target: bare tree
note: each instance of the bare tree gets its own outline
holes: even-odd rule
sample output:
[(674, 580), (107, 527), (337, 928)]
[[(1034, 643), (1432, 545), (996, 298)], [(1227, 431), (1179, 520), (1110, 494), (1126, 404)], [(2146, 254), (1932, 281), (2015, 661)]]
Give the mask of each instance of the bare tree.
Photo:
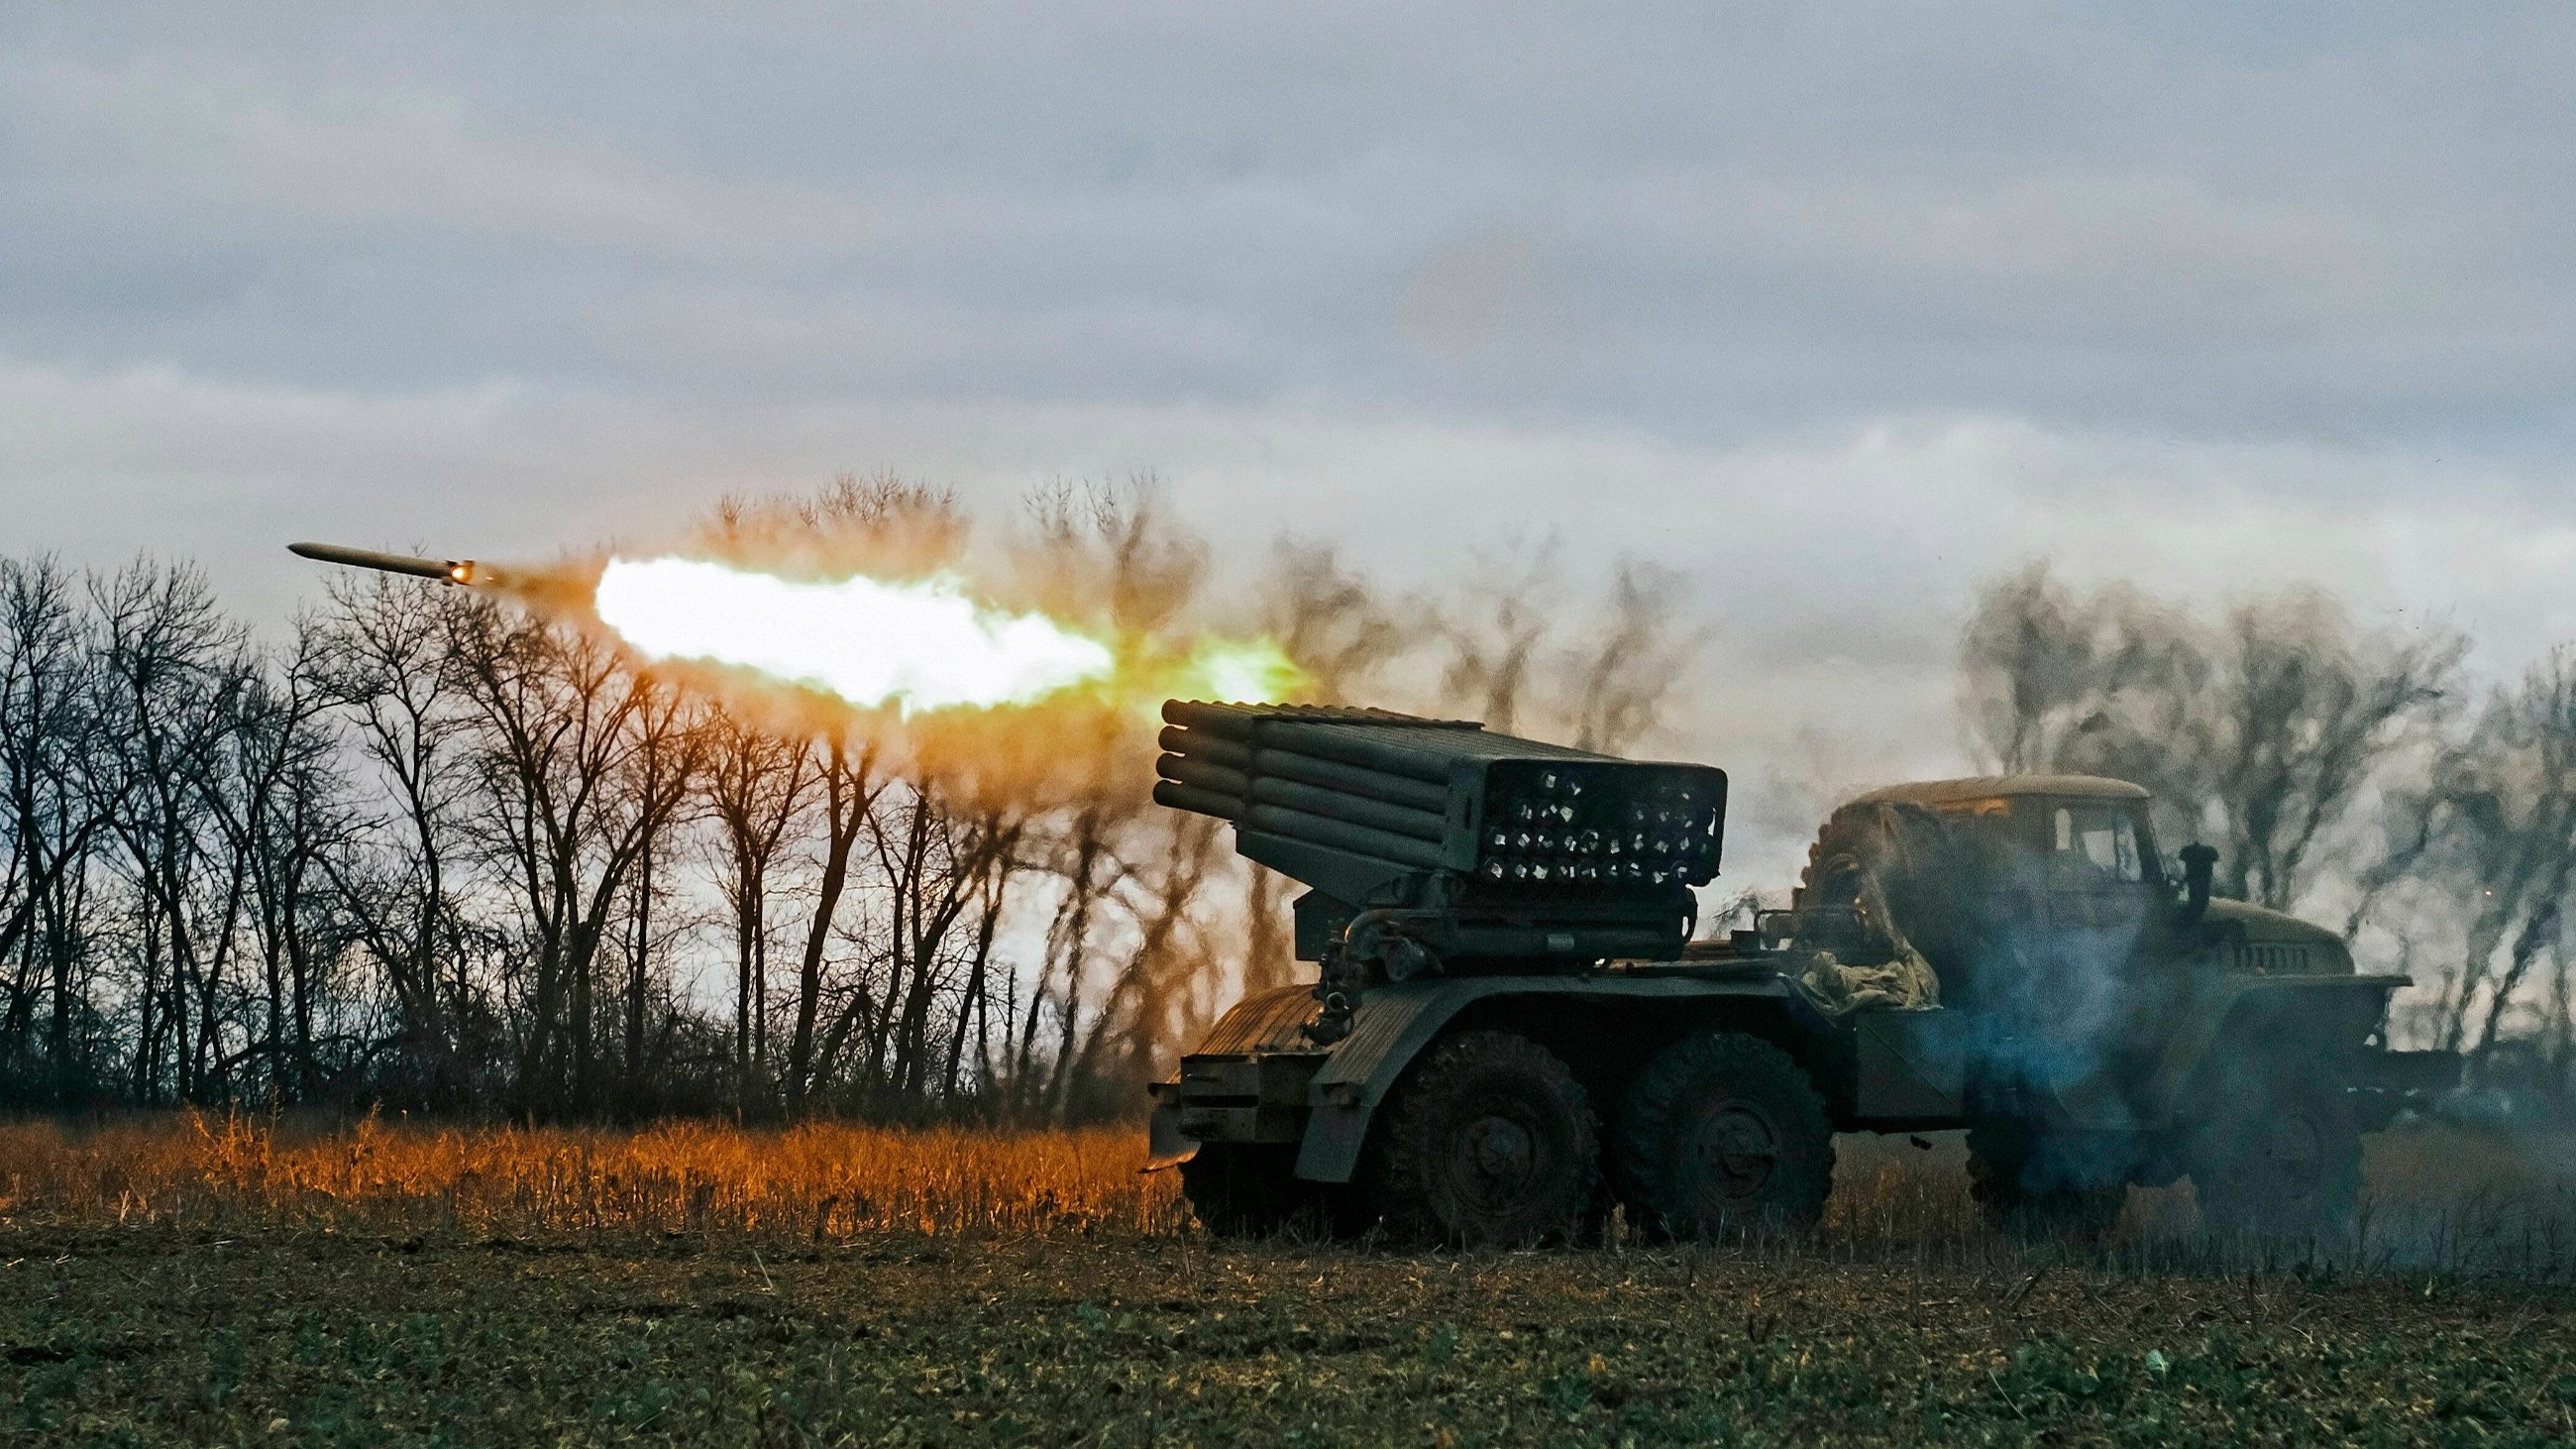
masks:
[[(1135, 842), (1116, 877), (1117, 888), (1107, 901), (1124, 917), (1123, 948), (1114, 977), (1078, 1047), (1059, 1059), (1053, 1093), (1060, 1105), (1078, 1106), (1086, 1095), (1097, 1103), (1105, 1087), (1114, 1108), (1122, 1087), (1132, 1088), (1163, 1066), (1168, 1054), (1216, 1013), (1231, 951), (1216, 949), (1199, 916), (1212, 875), (1227, 863), (1216, 842), (1216, 821), (1193, 815), (1175, 821), (1156, 817)], [(1068, 1012), (1068, 1031), (1077, 1023)]]
[(1658, 732), (1702, 639), (1678, 624), (1683, 580), (1677, 572), (1626, 559), (1614, 571), (1608, 613), (1588, 637), (1578, 641), (1564, 661), (1563, 712), (1570, 719), (1575, 747), (1612, 753), (1624, 752)]
[(477, 989), (466, 973), (472, 956), (456, 892), (456, 839), (474, 782), (464, 752), (472, 716), (452, 655), (454, 593), (431, 586), (369, 574), (359, 581), (335, 581), (322, 627), (324, 681), (349, 726), (357, 756), (372, 772), (382, 805), (360, 829), (374, 839), (370, 870), (357, 859), (325, 856), (336, 889), (383, 975), (394, 1004), (394, 1042), (400, 1077), (414, 1083), (424, 1104), (461, 1107), (471, 1095), (466, 1024), (476, 1016)]
[(2197, 773), (2213, 745), (2204, 701), (2216, 668), (2200, 628), (2178, 611), (2119, 583), (2080, 597), (2054, 579), (2042, 564), (1986, 586), (1979, 596), (1962, 644), (1962, 705), (1974, 737), (1992, 762), (2008, 773), (2073, 770), (2110, 774), (2154, 788), (2162, 800), (2197, 800), (2208, 785)]
[(802, 820), (815, 776), (810, 743), (755, 726), (734, 713), (720, 713), (715, 720), (702, 789), (708, 810), (718, 829), (716, 858), (718, 883), (731, 915), (735, 952), (733, 1063), (737, 1115), (750, 1109), (756, 1081), (767, 1069), (769, 907), (773, 874), (790, 829)]
[(1558, 612), (1557, 551), (1552, 541), (1511, 560), (1481, 560), (1466, 604), (1447, 613), (1443, 632), (1450, 654), (1438, 687), (1443, 700), (1498, 731), (1515, 731), (1537, 684), (1552, 621)]
[[(0, 964), (14, 963), (0, 1017), (12, 1077), (26, 1090), (67, 1104), (81, 1093), (91, 1072), (76, 1043), (85, 937), (80, 906), (94, 839), (122, 801), (90, 783), (96, 739), (94, 656), (84, 630), (73, 578), (49, 557), (0, 563), (0, 792), (5, 792), (6, 875), (0, 878)], [(35, 1014), (40, 996), (46, 1003), (40, 1074), (29, 1074), (37, 1048)]]
[(863, 1095), (916, 1106), (926, 1096), (934, 1063), (933, 1010), (940, 992), (956, 977), (972, 983), (974, 954), (959, 955), (961, 943), (990, 939), (967, 916), (996, 895), (996, 876), (1008, 873), (1023, 825), (1008, 802), (991, 801), (961, 809), (949, 799), (941, 781), (919, 780), (900, 793), (883, 793), (867, 816), (875, 876), (883, 892), (884, 928), (879, 934), (885, 1020), (872, 1038), (856, 1084)]
[(2240, 606), (2227, 617), (2223, 656), (2232, 712), (2217, 732), (2216, 790), (2226, 809), (2231, 893), (2281, 908), (2296, 900), (2319, 842), (2410, 734), (2433, 722), (2465, 649), (2465, 640), (2446, 634), (2409, 642), (2357, 639), (2339, 608), (2319, 594), (2302, 591)]
[(1990, 760), (2007, 771), (2050, 770), (2102, 774), (2134, 781), (2155, 791), (2167, 835), (2215, 834), (2223, 845), (2223, 892), (2280, 909), (2296, 903), (2316, 877), (2320, 852), (2338, 846), (2332, 865), (2348, 876), (2365, 876), (2375, 863), (2352, 858), (2356, 842), (2336, 836), (2358, 798), (2435, 725), (2465, 644), (2454, 634), (2407, 640), (2359, 635), (2331, 601), (2311, 591), (2294, 591), (2240, 604), (2210, 623), (2120, 585), (2079, 597), (2036, 566), (1990, 586), (1980, 597), (1963, 642), (1963, 711)]
[(126, 882), (141, 900), (139, 1019), (131, 1065), (133, 1088), (146, 1102), (200, 1098), (217, 1053), (220, 997), (227, 987), (247, 885), (239, 858), (227, 856), (208, 836), (204, 808), (255, 677), (243, 631), (219, 612), (201, 575), (187, 566), (158, 567), (147, 560), (94, 584), (92, 594), (101, 629), (99, 719), (106, 747), (93, 807), (107, 813)]
[[(1084, 986), (1093, 969), (1096, 928), (1100, 905), (1123, 869), (1113, 849), (1117, 831), (1136, 809), (1119, 795), (1097, 789), (1086, 793), (1039, 843), (1041, 865), (1053, 874), (1061, 885), (1011, 1064), (1015, 1109), (1024, 1112), (1053, 1110), (1062, 1089), (1063, 1073), (1069, 1069), (1084, 1004)], [(1040, 1030), (1052, 1007), (1058, 1032), (1051, 1044), (1055, 1069), (1045, 1069), (1039, 1056)]]
[[(1223, 860), (1209, 831), (1146, 808), (1153, 734), (1144, 719), (1098, 709), (1068, 719), (1064, 737), (1080, 743), (1056, 786), (1054, 813), (1062, 823), (1036, 853), (1054, 868), (1062, 895), (1022, 1032), (1018, 1070), (1035, 1075), (1031, 1051), (1040, 1017), (1052, 1017), (1057, 1035), (1038, 1097), (1061, 1112), (1104, 1063), (1148, 1061), (1212, 1011), (1213, 1001), (1191, 999), (1190, 982), (1169, 969), (1170, 942)], [(1030, 499), (1030, 533), (1022, 543), (1023, 572), (1046, 580), (1048, 595), (1081, 613), (1105, 617), (1134, 650), (1149, 656), (1178, 653), (1210, 575), (1205, 543), (1177, 528), (1163, 511), (1158, 483), (1148, 475), (1122, 488), (1050, 489)], [(1138, 873), (1149, 861), (1174, 866), (1141, 891)]]
[(1424, 607), (1398, 604), (1345, 564), (1331, 545), (1291, 539), (1276, 546), (1259, 613), (1266, 633), (1300, 669), (1305, 699), (1321, 704), (1362, 703), (1392, 663), (1429, 640), (1433, 632)]
[(880, 1001), (866, 990), (864, 982), (847, 984), (837, 1016), (828, 1023), (824, 1017), (831, 946), (837, 935), (841, 903), (847, 890), (858, 844), (888, 783), (879, 771), (880, 745), (871, 735), (853, 742), (845, 732), (835, 731), (817, 745), (817, 782), (821, 792), (817, 804), (824, 835), (824, 848), (799, 963), (794, 1023), (784, 1083), (790, 1109), (802, 1111), (826, 1084), (825, 1077), (842, 1041), (854, 1030), (881, 1031), (884, 1017)]
[[(810, 819), (821, 833), (794, 990), (793, 1024), (781, 1084), (788, 1107), (799, 1112), (826, 1090), (851, 1041), (863, 1040), (875, 1061), (901, 1010), (860, 973), (836, 972), (835, 944), (850, 935), (843, 917), (861, 842), (885, 809), (885, 755), (880, 721), (844, 716), (818, 727), (808, 721), (784, 728), (785, 753), (738, 733), (719, 742), (714, 804), (732, 861), (726, 887), (736, 918), (738, 1063), (765, 1043), (765, 996), (752, 975), (765, 975), (765, 929), (757, 918), (789, 819)], [(969, 525), (950, 490), (886, 475), (845, 475), (811, 498), (727, 499), (702, 533), (712, 548), (774, 568), (832, 576), (860, 570), (899, 577), (924, 574), (954, 563), (965, 543)]]
[(629, 875), (688, 796), (697, 761), (683, 704), (672, 689), (629, 671), (609, 648), (577, 630), (509, 617), (493, 606), (478, 604), (456, 610), (450, 622), (450, 659), (472, 708), (480, 800), (477, 826), (493, 861), (506, 867), (531, 946), (517, 1078), (521, 1112), (596, 1111), (603, 1104), (596, 1064), (598, 976), (602, 944)]
[[(2466, 741), (2446, 758), (2436, 777), (2427, 828), (2436, 838), (2434, 879), (2447, 896), (2470, 904), (2461, 957), (2447, 977), (2437, 1009), (2441, 1045), (2483, 1051), (2494, 1045), (2507, 1014), (2543, 956), (2555, 957), (2564, 938), (2566, 900), (2576, 881), (2576, 655), (2561, 647), (2510, 691), (2500, 691), (2487, 703)], [(2564, 971), (2552, 995), (2565, 996)]]
[(694, 796), (712, 739), (707, 707), (688, 691), (641, 676), (632, 682), (639, 698), (620, 790), (630, 801), (628, 818), (634, 841), (626, 909), (628, 932), (624, 1001), (623, 1062), (620, 1087), (628, 1112), (640, 1111), (654, 1093), (647, 1077), (653, 985), (652, 962), (666, 943), (670, 923), (657, 935), (656, 919), (669, 894), (657, 881), (657, 866), (670, 851), (669, 837), (687, 802)]
[(257, 1031), (242, 1022), (237, 1048), (214, 1064), (219, 1094), (240, 1062), (264, 1060), (263, 1089), (272, 1103), (315, 1084), (310, 989), (325, 947), (320, 939), (324, 902), (314, 883), (325, 874), (321, 859), (344, 848), (348, 835), (336, 762), (337, 742), (321, 722), (328, 701), (320, 677), (324, 643), (320, 630), (308, 623), (298, 628), (293, 649), (271, 668), (255, 674), (236, 696), (238, 713), (216, 775), (200, 791), (204, 814), (227, 861), (226, 877), (248, 893), (250, 937), (259, 958), (258, 997), (265, 1011)]

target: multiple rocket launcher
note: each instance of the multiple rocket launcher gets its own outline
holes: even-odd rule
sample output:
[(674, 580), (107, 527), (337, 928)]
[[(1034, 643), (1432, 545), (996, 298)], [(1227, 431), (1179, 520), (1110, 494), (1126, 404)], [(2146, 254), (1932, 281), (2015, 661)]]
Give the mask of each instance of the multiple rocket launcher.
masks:
[(1640, 762), (1489, 732), (1476, 722), (1433, 720), (1375, 710), (1171, 701), (1164, 706), (1156, 802), (1229, 821), (1241, 855), (1316, 888), (1298, 907), (1298, 955), (1316, 960), (1336, 927), (1364, 910), (1400, 909), (1410, 930), (1453, 958), (1574, 960), (1678, 955), (1693, 908), (1690, 890), (1718, 874), (1727, 777), (1713, 766)]

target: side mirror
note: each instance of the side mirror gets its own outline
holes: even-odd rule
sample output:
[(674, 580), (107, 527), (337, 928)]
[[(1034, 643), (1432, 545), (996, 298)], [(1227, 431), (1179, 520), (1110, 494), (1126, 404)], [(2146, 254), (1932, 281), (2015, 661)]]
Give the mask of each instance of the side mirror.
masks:
[(2183, 847), (2179, 853), (2184, 869), (2185, 899), (2183, 907), (2183, 924), (2187, 927), (2196, 926), (2205, 916), (2210, 900), (2217, 852), (2213, 847), (2196, 842)]

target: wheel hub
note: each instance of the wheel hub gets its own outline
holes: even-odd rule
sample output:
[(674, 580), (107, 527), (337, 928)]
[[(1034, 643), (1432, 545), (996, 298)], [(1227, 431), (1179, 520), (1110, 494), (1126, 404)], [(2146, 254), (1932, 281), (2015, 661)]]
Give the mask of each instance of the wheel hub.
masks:
[(2289, 1202), (2303, 1203), (2318, 1191), (2323, 1173), (2324, 1147), (2316, 1124), (2303, 1115), (2274, 1120), (2258, 1147), (2257, 1167), (2267, 1179), (2270, 1190)]
[(1460, 1185), (1472, 1201), (1492, 1206), (1514, 1198), (1529, 1180), (1536, 1160), (1536, 1141), (1527, 1126), (1506, 1116), (1488, 1115), (1471, 1122), (1458, 1137), (1458, 1150), (1453, 1159)]
[(1780, 1135), (1776, 1125), (1749, 1103), (1734, 1101), (1719, 1104), (1699, 1119), (1690, 1144), (1690, 1157), (1696, 1164), (1704, 1196), (1735, 1204), (1756, 1196), (1772, 1180), (1780, 1153)]

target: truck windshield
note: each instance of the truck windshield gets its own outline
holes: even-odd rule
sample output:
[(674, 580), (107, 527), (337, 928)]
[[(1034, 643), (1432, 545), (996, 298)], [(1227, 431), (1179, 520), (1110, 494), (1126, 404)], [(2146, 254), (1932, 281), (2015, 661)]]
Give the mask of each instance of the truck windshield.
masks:
[(2139, 882), (2143, 873), (2136, 827), (2127, 810), (2116, 806), (2060, 805), (2055, 809), (2051, 875), (2058, 885), (2078, 888), (2117, 882)]

